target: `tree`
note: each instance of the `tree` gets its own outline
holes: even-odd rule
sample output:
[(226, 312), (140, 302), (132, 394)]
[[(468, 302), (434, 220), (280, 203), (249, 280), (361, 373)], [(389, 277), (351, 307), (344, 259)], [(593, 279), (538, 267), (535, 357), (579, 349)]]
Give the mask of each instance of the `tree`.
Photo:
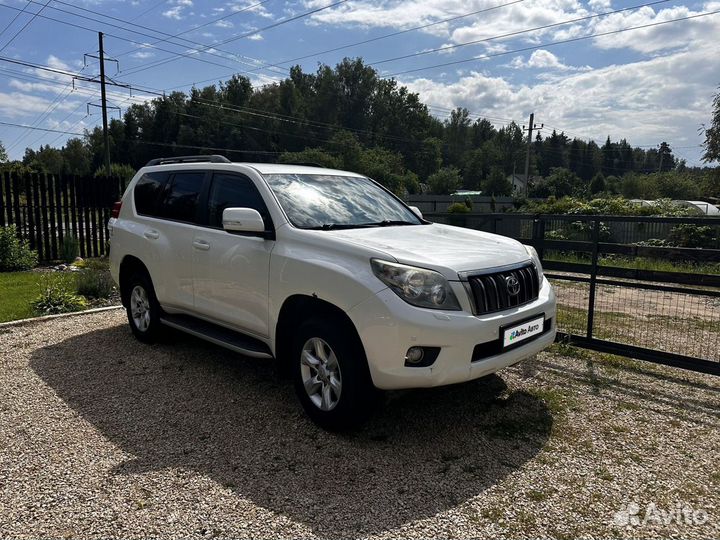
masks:
[(0, 163), (6, 163), (8, 160), (8, 156), (5, 148), (1, 141), (0, 142)]
[(611, 142), (609, 135), (605, 143), (601, 149), (602, 157), (602, 170), (603, 174), (607, 176), (615, 173), (616, 169), (615, 148), (615, 144)]
[(458, 189), (462, 184), (459, 170), (454, 167), (445, 167), (429, 177), (428, 183), (431, 193), (439, 195), (447, 195), (452, 193)]
[(73, 175), (82, 176), (90, 173), (90, 156), (89, 151), (83, 141), (77, 138), (72, 138), (67, 140), (61, 151), (63, 159), (63, 173)]
[(574, 189), (581, 185), (581, 179), (567, 169), (561, 168), (555, 168), (550, 176), (546, 178), (544, 185), (547, 190), (549, 190), (549, 194), (558, 198), (571, 195)]
[(499, 196), (506, 196), (512, 194), (512, 184), (507, 178), (502, 169), (498, 167), (493, 167), (485, 182), (483, 182), (483, 191), (492, 195)]
[(667, 142), (662, 142), (658, 150), (658, 159), (657, 170), (661, 172), (665, 172), (670, 171), (675, 168), (675, 159), (673, 155), (670, 147)]
[(305, 150), (297, 152), (285, 152), (281, 154), (278, 160), (281, 163), (295, 163), (316, 164), (320, 166), (334, 169), (338, 169), (342, 167), (342, 163), (340, 159), (318, 148), (306, 148)]
[(429, 176), (438, 171), (442, 164), (442, 141), (434, 137), (428, 137), (423, 140), (415, 157), (415, 170), (422, 180), (426, 180)]
[(447, 147), (447, 154), (448, 162), (455, 164), (459, 164), (464, 159), (465, 153), (469, 148), (470, 138), (470, 126), (469, 111), (464, 108), (457, 108), (451, 112), (450, 119), (446, 122), (445, 127)]
[(713, 107), (711, 123), (710, 127), (704, 129), (705, 133), (705, 137), (704, 147), (705, 151), (702, 158), (704, 162), (720, 161), (720, 91), (714, 96), (713, 103)]
[(590, 191), (591, 195), (594, 195), (603, 192), (606, 188), (604, 175), (599, 171), (593, 178), (590, 184)]

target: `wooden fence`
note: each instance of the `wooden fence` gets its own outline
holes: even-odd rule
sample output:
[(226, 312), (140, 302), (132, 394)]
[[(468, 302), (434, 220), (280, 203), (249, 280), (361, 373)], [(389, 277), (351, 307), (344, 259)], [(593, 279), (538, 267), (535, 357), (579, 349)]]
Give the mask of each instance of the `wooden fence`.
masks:
[(120, 183), (117, 178), (64, 176), (47, 174), (20, 174), (13, 172), (4, 172), (0, 178), (0, 226), (15, 225), (19, 237), (28, 241), (32, 249), (37, 250), (39, 259), (45, 262), (61, 259), (63, 242), (71, 235), (79, 241), (80, 257), (95, 257), (107, 254), (107, 225), (113, 202), (119, 199)]

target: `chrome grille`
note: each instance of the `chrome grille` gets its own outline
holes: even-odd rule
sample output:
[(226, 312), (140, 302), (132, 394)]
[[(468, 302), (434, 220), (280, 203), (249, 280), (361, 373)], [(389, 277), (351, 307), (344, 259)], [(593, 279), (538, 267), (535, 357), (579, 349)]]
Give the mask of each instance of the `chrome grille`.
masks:
[[(467, 279), (471, 290), (475, 309), (475, 314), (480, 315), (500, 311), (528, 303), (538, 298), (539, 294), (539, 284), (538, 275), (534, 265), (528, 264), (521, 267), (488, 274), (469, 275)], [(511, 293), (517, 290), (516, 294)]]

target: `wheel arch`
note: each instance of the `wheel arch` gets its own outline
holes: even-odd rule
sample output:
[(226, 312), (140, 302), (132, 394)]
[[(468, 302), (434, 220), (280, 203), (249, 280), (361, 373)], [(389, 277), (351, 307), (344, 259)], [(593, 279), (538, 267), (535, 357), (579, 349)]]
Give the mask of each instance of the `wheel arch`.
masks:
[(127, 284), (132, 275), (138, 272), (144, 272), (152, 282), (148, 269), (140, 259), (131, 255), (126, 255), (123, 259), (119, 267), (119, 282), (121, 297), (121, 301), (123, 306), (127, 307), (129, 299), (129, 292)]
[(290, 352), (292, 348), (294, 330), (306, 320), (312, 317), (326, 317), (343, 325), (354, 344), (362, 352), (367, 368), (367, 361), (364, 347), (353, 321), (344, 310), (328, 301), (312, 296), (301, 294), (296, 294), (286, 298), (279, 312), (275, 329), (275, 356), (279, 363), (281, 371), (285, 374), (289, 372), (290, 361)]

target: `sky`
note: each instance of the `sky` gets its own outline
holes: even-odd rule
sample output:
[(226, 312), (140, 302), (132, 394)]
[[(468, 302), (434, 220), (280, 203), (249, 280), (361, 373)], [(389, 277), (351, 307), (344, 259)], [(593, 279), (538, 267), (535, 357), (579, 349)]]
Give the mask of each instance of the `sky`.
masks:
[[(122, 87), (109, 88), (110, 117), (117, 117), (132, 103), (154, 97), (141, 89), (157, 92), (189, 89), (229, 78), (234, 73), (246, 74), (257, 87), (286, 77), (291, 65), (300, 64), (305, 71), (315, 71), (320, 63), (334, 65), (344, 57), (361, 57), (384, 77), (393, 77), (417, 94), (435, 116), (444, 120), (453, 107), (467, 107), (472, 118), (485, 117), (499, 127), (511, 121), (524, 125), (532, 111), (544, 137), (554, 129), (571, 137), (596, 140), (626, 138), (631, 145), (649, 148), (667, 140), (676, 155), (691, 165), (701, 165), (702, 125), (710, 122), (712, 98), (720, 85), (720, 12), (720, 1), (641, 0), (313, 0), (0, 0), (0, 138), (12, 159), (21, 159), (26, 147), (60, 146), (73, 135), (8, 126), (2, 122), (76, 133), (100, 124), (99, 84), (73, 79), (66, 72), (93, 79), (98, 73), (97, 56), (99, 30), (105, 33), (105, 54), (118, 62), (105, 64), (108, 77), (135, 87), (132, 92)], [(54, 68), (61, 73), (15, 64), (7, 59)]]

